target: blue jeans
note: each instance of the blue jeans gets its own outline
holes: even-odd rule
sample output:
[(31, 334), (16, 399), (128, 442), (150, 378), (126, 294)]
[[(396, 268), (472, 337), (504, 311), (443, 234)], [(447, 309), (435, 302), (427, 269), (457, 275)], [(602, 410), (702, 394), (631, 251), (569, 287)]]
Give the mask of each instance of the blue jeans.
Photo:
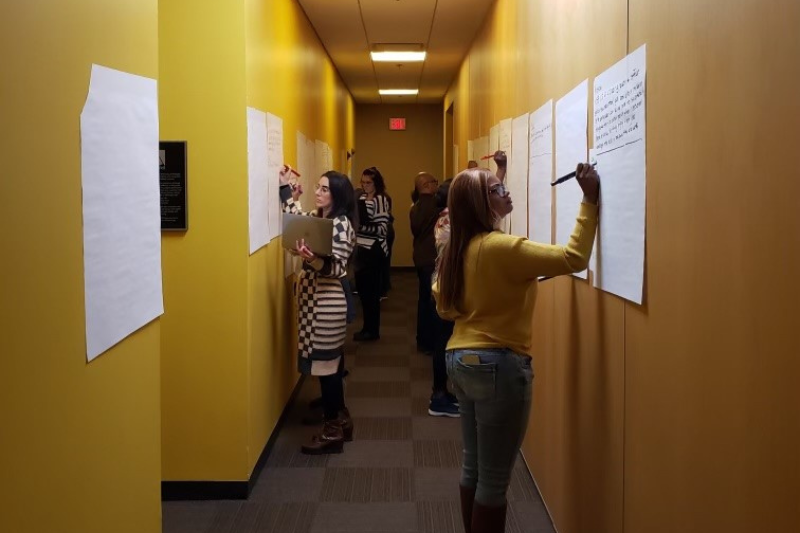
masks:
[(475, 501), (487, 506), (498, 506), (506, 504), (506, 495), (515, 461), (527, 427), (531, 403), (533, 375), (530, 356), (518, 354), (508, 349), (458, 349), (447, 351), (447, 362), (448, 374), (459, 402), (464, 445), (463, 469), (461, 483), (465, 487), (476, 488)]

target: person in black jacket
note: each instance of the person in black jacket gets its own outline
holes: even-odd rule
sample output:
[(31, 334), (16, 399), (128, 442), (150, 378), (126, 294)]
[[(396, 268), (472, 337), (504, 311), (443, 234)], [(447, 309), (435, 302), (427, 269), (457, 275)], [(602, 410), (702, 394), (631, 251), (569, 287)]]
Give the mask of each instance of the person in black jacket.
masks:
[(437, 207), (435, 195), (438, 188), (438, 180), (428, 172), (420, 172), (417, 176), (415, 182), (415, 190), (411, 197), (416, 199), (410, 211), (410, 224), (413, 237), (413, 260), (418, 275), (419, 285), (416, 340), (418, 350), (432, 355), (434, 344), (434, 329), (436, 321), (436, 313), (431, 292), (431, 283), (436, 261), (436, 251), (434, 233), (434, 228), (441, 210)]

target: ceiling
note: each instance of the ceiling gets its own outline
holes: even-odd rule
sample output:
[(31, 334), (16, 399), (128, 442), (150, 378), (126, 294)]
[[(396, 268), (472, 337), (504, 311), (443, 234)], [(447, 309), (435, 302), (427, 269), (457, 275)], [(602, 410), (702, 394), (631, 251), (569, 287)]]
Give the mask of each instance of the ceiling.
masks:
[[(356, 102), (361, 103), (440, 103), (456, 75), (459, 67), (494, 0), (298, 0)], [(427, 53), (426, 61), (419, 63), (372, 63), (369, 52), (383, 44), (401, 44), (421, 45)], [(379, 89), (419, 89), (418, 96), (379, 96)]]

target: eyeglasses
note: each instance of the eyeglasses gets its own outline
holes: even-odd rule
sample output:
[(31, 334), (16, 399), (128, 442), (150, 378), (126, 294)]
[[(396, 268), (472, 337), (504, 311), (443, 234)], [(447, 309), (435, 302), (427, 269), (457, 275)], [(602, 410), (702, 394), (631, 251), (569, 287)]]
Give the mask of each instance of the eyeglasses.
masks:
[(329, 191), (330, 190), (328, 186), (318, 184), (316, 187), (316, 191), (319, 191), (323, 193), (328, 193)]
[(499, 197), (503, 197), (508, 196), (509, 192), (505, 185), (501, 184), (498, 185), (493, 187), (489, 190), (489, 194), (495, 194), (499, 196)]

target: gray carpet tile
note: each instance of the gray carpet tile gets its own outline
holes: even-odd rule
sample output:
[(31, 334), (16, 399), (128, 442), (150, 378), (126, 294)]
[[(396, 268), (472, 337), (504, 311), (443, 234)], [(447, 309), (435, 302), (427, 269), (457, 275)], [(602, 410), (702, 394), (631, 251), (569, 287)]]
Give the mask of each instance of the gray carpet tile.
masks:
[(410, 468), (327, 468), (322, 491), (321, 501), (328, 502), (366, 503), (375, 502), (408, 502), (415, 501), (413, 477), (414, 470)]
[(383, 366), (365, 365), (363, 366), (355, 366), (350, 369), (350, 374), (346, 379), (348, 383), (365, 382), (386, 382), (411, 381), (411, 370), (406, 366)]
[(440, 501), (436, 502), (428, 501), (417, 502), (417, 517), (418, 531), (421, 533), (463, 533), (463, 529), (459, 502), (454, 502)]
[(430, 402), (430, 397), (420, 397), (418, 396), (411, 399), (411, 409), (413, 416), (418, 417), (428, 416), (428, 410)]
[(354, 435), (355, 439), (376, 440), (406, 440), (411, 438), (412, 426), (410, 417), (377, 417), (363, 418), (359, 417), (353, 419), (355, 428)]
[(352, 413), (356, 413), (361, 417), (408, 417), (412, 415), (412, 403), (410, 398), (352, 398), (348, 396), (347, 403), (349, 409)]
[(461, 476), (461, 467), (441, 468), (418, 467), (414, 469), (415, 492), (418, 501), (459, 501), (459, 491), (454, 489), (459, 483)]
[(324, 503), (320, 504), (311, 529), (311, 533), (415, 533), (419, 531), (417, 527), (416, 504), (412, 502), (405, 503), (370, 503), (366, 504), (344, 503)]
[(355, 440), (345, 446), (345, 453), (330, 456), (327, 466), (334, 467), (414, 467), (414, 444), (412, 440), (396, 441), (379, 441)]
[(415, 440), (413, 443), (413, 459), (415, 467), (442, 468), (456, 468), (461, 466), (462, 448), (460, 442), (453, 440), (447, 441), (425, 440)]
[(422, 381), (427, 384), (427, 385), (430, 390), (430, 384), (432, 383), (433, 377), (432, 364), (427, 366), (410, 368), (410, 379), (413, 381)]
[[(320, 394), (318, 379), (307, 377), (284, 421), (265, 466), (246, 501), (168, 502), (163, 503), (163, 533), (463, 533), (460, 516), (458, 486), (462, 453), (460, 420), (430, 417), (427, 413), (432, 381), (432, 357), (416, 352), (416, 314), (417, 280), (415, 273), (393, 274), (393, 288), (389, 298), (382, 302), (382, 340), (370, 343), (347, 341), (345, 363), (350, 372), (345, 384), (346, 402), (355, 422), (354, 441), (346, 444), (344, 454), (307, 456), (300, 453), (300, 445), (308, 441), (319, 427), (302, 426), (302, 419), (311, 413), (307, 403)], [(549, 517), (522, 459), (517, 460), (509, 489), (508, 533), (553, 532)], [(362, 327), (360, 319), (349, 327), (349, 336)]]
[(360, 353), (353, 358), (353, 365), (358, 368), (365, 367), (384, 367), (405, 368), (410, 366), (409, 358), (407, 355), (365, 354)]
[(407, 398), (410, 394), (410, 382), (406, 381), (404, 382), (360, 382), (348, 383), (347, 390), (347, 396), (355, 398), (361, 397), (384, 398)]
[(426, 416), (415, 416), (412, 420), (412, 426), (413, 436), (415, 440), (462, 440), (461, 422), (460, 418), (438, 417), (429, 416), (426, 411)]

